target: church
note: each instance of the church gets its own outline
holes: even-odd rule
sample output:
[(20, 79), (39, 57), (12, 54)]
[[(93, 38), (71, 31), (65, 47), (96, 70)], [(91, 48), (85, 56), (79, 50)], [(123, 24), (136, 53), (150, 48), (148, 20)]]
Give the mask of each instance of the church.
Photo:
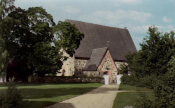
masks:
[(68, 54), (64, 53), (64, 56), (67, 56), (68, 58), (67, 60), (63, 62), (62, 68), (60, 71), (62, 75), (68, 76), (72, 76), (74, 75), (79, 76), (100, 77), (104, 75), (104, 74), (108, 74), (110, 77), (110, 82), (112, 82), (116, 80), (116, 76), (119, 72), (120, 65), (126, 62), (126, 60), (125, 55), (130, 52), (137, 52), (136, 48), (134, 44), (128, 29), (124, 28), (120, 28), (112, 27), (84, 22), (72, 20), (66, 20), (66, 22), (69, 22), (77, 27), (80, 32), (84, 34), (84, 38), (81, 41), (78, 49), (75, 50), (75, 53), (73, 57), (70, 57)]

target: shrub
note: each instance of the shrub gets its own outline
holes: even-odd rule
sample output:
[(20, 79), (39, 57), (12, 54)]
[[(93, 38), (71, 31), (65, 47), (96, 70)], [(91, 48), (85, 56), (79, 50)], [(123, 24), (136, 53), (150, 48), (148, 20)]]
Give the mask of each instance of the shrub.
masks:
[(150, 89), (153, 89), (157, 80), (158, 80), (159, 76), (153, 75), (149, 75), (151, 76), (146, 76), (142, 78), (141, 77), (137, 83), (137, 86), (144, 87), (146, 87)]
[(130, 78), (131, 77), (125, 74), (121, 77), (121, 83), (124, 84), (129, 84)]
[(125, 64), (121, 64), (119, 69), (119, 73), (122, 74), (128, 74), (128, 66)]
[(125, 84), (130, 85), (134, 85), (140, 87), (145, 87), (150, 89), (154, 89), (155, 85), (157, 81), (163, 79), (163, 76), (157, 76), (153, 74), (149, 76), (145, 76), (141, 78), (137, 78), (136, 76), (132, 75), (130, 76), (126, 74), (125, 73), (121, 79), (122, 83)]
[(130, 75), (124, 74), (121, 78), (121, 83), (124, 84), (132, 85), (136, 85), (136, 83), (138, 80), (134, 75), (128, 76)]
[(11, 82), (9, 82), (8, 87), (9, 88), (1, 92), (0, 97), (0, 108), (22, 108), (23, 107), (22, 104), (22, 98), (20, 93), (16, 86)]
[(162, 79), (158, 81), (157, 82), (155, 86), (154, 91), (156, 98), (154, 103), (155, 107), (156, 108), (175, 108), (175, 79), (174, 81), (175, 77), (175, 73), (171, 71), (169, 72), (162, 77)]
[(139, 97), (138, 97), (134, 106), (134, 108), (154, 108), (153, 103), (151, 100), (149, 100), (147, 96), (142, 92), (140, 92), (139, 95)]

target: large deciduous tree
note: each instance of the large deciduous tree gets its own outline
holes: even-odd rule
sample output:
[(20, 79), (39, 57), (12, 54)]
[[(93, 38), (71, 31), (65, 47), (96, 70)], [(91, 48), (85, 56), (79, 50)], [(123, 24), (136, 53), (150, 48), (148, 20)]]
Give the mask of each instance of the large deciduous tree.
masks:
[[(138, 86), (143, 86), (148, 87), (153, 89), (155, 98), (154, 100), (150, 100), (145, 97), (145, 96), (141, 95), (141, 97), (134, 107), (139, 108), (174, 108), (175, 106), (175, 80), (174, 82), (175, 76), (175, 47), (175, 41), (174, 32), (164, 33), (159, 32), (157, 27), (151, 26), (153, 27), (149, 27), (148, 32), (149, 36), (145, 38), (142, 44), (140, 44), (141, 46), (141, 50), (136, 53), (129, 54), (126, 56), (128, 64), (132, 73), (132, 75), (131, 76), (123, 77), (123, 81), (129, 84), (134, 84)], [(129, 81), (127, 80), (125, 79), (129, 79)]]
[(171, 57), (174, 53), (175, 44), (174, 37), (174, 32), (166, 33), (164, 34), (158, 31), (158, 28), (154, 26), (150, 27), (149, 26), (148, 32), (149, 36), (146, 37), (141, 45), (141, 50), (134, 54), (129, 54), (125, 57), (127, 57), (127, 61), (129, 65), (131, 72), (137, 76), (140, 77), (142, 77), (153, 74), (158, 75), (164, 74), (168, 71), (167, 68), (167, 64), (171, 58)]
[(7, 60), (8, 62), (7, 57), (8, 53), (6, 47), (7, 49), (7, 38), (9, 35), (11, 24), (12, 26), (13, 19), (11, 19), (11, 18), (7, 16), (14, 8), (14, 5), (13, 4), (15, 0), (0, 0), (0, 17), (1, 15), (0, 20), (0, 75), (2, 75), (6, 74)]
[[(7, 16), (14, 18), (14, 25), (11, 29), (10, 35), (8, 38), (8, 45), (9, 45), (8, 49), (10, 53), (10, 57), (14, 59), (15, 60), (27, 60), (27, 68), (38, 74), (40, 76), (51, 73), (51, 74), (55, 74), (57, 70), (61, 68), (62, 63), (61, 60), (64, 57), (58, 52), (62, 49), (68, 53), (69, 55), (73, 56), (74, 50), (78, 48), (80, 41), (83, 38), (83, 34), (79, 32), (77, 28), (73, 25), (67, 22), (63, 22), (59, 21), (57, 25), (54, 22), (52, 16), (45, 11), (46, 10), (41, 7), (32, 7), (27, 10), (19, 8), (17, 8)], [(21, 69), (24, 70), (26, 69)]]
[[(45, 51), (49, 49), (45, 47), (42, 46), (46, 46), (44, 44), (52, 43), (50, 42), (54, 39), (53, 38), (52, 28), (55, 24), (51, 15), (46, 12), (42, 7), (32, 7), (27, 10), (21, 9), (22, 8), (17, 8), (12, 12), (8, 15), (8, 16), (14, 19), (14, 24), (12, 28), (11, 29), (10, 35), (8, 38), (8, 45), (9, 45), (8, 49), (10, 53), (10, 57), (17, 61), (26, 60), (27, 60), (27, 67), (34, 72), (35, 71), (36, 71), (41, 68), (38, 68), (42, 62), (43, 65), (41, 57), (43, 52), (41, 52), (41, 50), (42, 49), (45, 48), (45, 50), (42, 50), (43, 51)], [(50, 62), (49, 60), (46, 64), (45, 62), (46, 66), (49, 61)], [(39, 52), (40, 50), (40, 53), (39, 54), (36, 52)], [(50, 50), (52, 49), (50, 45)], [(46, 70), (42, 70), (40, 71), (44, 71)], [(39, 47), (41, 47), (42, 48), (40, 49)]]
[(64, 51), (67, 53), (71, 56), (73, 56), (75, 49), (77, 49), (80, 43), (80, 39), (81, 41), (84, 36), (84, 34), (80, 33), (78, 29), (75, 26), (68, 22), (65, 22), (59, 21), (57, 25), (53, 27), (53, 31), (56, 37), (56, 39), (55, 44), (61, 47), (63, 50)]

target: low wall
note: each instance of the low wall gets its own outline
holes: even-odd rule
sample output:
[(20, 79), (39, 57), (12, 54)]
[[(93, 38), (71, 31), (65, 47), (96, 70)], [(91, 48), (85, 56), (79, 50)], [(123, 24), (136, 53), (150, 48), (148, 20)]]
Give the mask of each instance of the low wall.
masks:
[(83, 75), (90, 77), (103, 77), (103, 73), (98, 71), (83, 71)]
[(28, 78), (28, 82), (51, 82), (66, 83), (104, 83), (104, 78), (96, 77), (83, 77), (85, 78), (81, 77), (76, 77), (78, 78), (74, 77), (65, 77), (53, 76), (49, 76), (39, 77), (35, 76), (31, 76), (29, 77)]

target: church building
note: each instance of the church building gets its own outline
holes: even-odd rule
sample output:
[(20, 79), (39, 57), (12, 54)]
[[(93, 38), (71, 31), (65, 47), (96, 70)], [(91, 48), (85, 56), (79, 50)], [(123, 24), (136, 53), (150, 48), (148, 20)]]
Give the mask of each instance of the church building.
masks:
[(64, 60), (63, 65), (61, 71), (60, 69), (61, 74), (63, 74), (66, 76), (70, 76), (74, 75), (81, 76), (93, 76), (100, 77), (104, 75), (105, 74), (109, 74), (110, 76), (110, 82), (112, 82), (116, 80), (116, 75), (120, 72), (118, 72), (120, 65), (126, 62), (126, 60), (125, 55), (129, 53), (130, 52), (137, 52), (136, 48), (129, 32), (126, 28), (119, 28), (100, 25), (89, 23), (79, 21), (71, 20), (66, 20), (66, 22), (71, 22), (69, 23), (73, 24), (78, 28), (80, 32), (84, 34), (84, 38), (81, 41), (79, 47), (75, 52), (74, 56), (70, 57), (68, 54), (64, 53), (65, 56), (69, 57), (65, 62)]

